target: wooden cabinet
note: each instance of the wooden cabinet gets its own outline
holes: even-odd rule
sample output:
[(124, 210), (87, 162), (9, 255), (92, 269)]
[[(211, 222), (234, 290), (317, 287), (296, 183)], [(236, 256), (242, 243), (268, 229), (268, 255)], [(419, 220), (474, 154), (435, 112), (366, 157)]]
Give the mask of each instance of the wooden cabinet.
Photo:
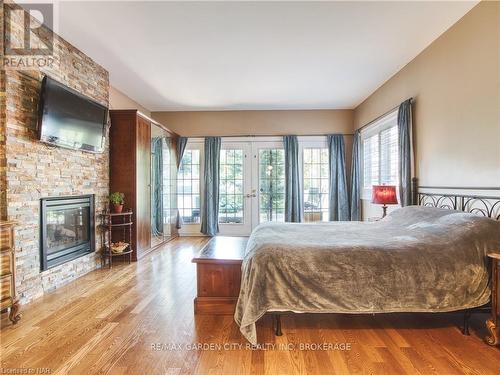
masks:
[(14, 222), (0, 222), (0, 300), (1, 310), (10, 309), (9, 318), (14, 324), (20, 320), (19, 309), (19, 305), (16, 297), (15, 282), (15, 264), (14, 241), (13, 232)]
[(125, 208), (133, 210), (132, 245), (134, 251), (131, 256), (133, 260), (139, 259), (146, 254), (155, 246), (162, 242), (156, 241), (152, 247), (151, 212), (152, 202), (151, 157), (152, 128), (160, 128), (164, 137), (168, 138), (174, 150), (177, 135), (153, 120), (135, 110), (110, 110), (111, 119), (110, 136), (110, 192), (118, 191), (125, 194)]
[(197, 266), (197, 295), (194, 301), (194, 308), (195, 314), (226, 315), (233, 315), (239, 295), (241, 278), (241, 267), (248, 238), (246, 237), (219, 237), (215, 236), (208, 243), (192, 261)]
[(151, 126), (148, 121), (138, 115), (137, 122), (136, 153), (136, 205), (132, 209), (136, 214), (136, 221), (135, 219), (137, 234), (137, 248), (143, 252), (151, 247), (151, 205), (150, 201), (151, 189), (151, 148), (150, 137)]

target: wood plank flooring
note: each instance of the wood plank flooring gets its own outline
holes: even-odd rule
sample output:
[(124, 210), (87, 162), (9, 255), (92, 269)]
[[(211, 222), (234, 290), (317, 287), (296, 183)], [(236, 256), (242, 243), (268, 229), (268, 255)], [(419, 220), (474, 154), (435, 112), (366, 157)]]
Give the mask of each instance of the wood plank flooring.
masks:
[[(131, 265), (118, 265), (110, 271), (106, 269), (93, 272), (47, 295), (31, 304), (22, 306), (23, 318), (17, 326), (12, 326), (3, 313), (1, 324), (1, 374), (20, 368), (40, 369), (36, 373), (67, 374), (331, 374), (500, 374), (500, 350), (483, 344), (485, 314), (478, 314), (472, 317), (471, 337), (463, 336), (457, 327), (461, 321), (460, 314), (405, 314), (368, 316), (291, 314), (283, 317), (283, 337), (274, 337), (271, 327), (271, 317), (266, 316), (258, 323), (258, 334), (263, 347), (259, 350), (248, 350), (231, 316), (193, 316), (193, 300), (195, 293), (195, 265), (190, 261), (207, 241), (204, 237), (178, 238)], [(324, 343), (350, 346), (350, 351), (333, 348), (319, 347)], [(299, 350), (306, 344), (310, 344), (309, 350)]]

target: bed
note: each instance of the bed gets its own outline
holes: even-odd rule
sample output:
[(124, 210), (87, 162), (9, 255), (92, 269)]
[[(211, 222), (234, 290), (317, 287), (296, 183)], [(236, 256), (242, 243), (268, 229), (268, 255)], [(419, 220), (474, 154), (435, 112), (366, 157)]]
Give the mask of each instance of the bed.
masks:
[(427, 204), (423, 196), (419, 200), (420, 206), (410, 206), (396, 210), (380, 221), (372, 222), (340, 222), (305, 224), (285, 223), (265, 223), (257, 227), (249, 238), (242, 266), (241, 287), (235, 313), (235, 320), (245, 338), (252, 344), (257, 344), (255, 322), (267, 312), (286, 311), (312, 313), (345, 313), (444, 312), (470, 309), (488, 304), (491, 294), (486, 256), (488, 252), (500, 249), (500, 222), (472, 213), (456, 211), (457, 201)]

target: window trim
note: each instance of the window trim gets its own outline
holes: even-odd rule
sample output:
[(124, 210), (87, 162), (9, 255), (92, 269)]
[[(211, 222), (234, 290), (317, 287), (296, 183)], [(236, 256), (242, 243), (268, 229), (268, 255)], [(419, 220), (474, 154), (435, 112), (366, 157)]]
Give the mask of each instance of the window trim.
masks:
[[(360, 162), (361, 182), (361, 199), (366, 200), (371, 200), (372, 192), (372, 188), (365, 188), (364, 179), (364, 140), (373, 136), (379, 134), (383, 131), (397, 125), (397, 121), (398, 109), (393, 110), (371, 124), (362, 129), (360, 133), (360, 142), (361, 158)], [(399, 187), (396, 182), (396, 188), (399, 192)], [(380, 137), (379, 139), (379, 148), (380, 146)]]

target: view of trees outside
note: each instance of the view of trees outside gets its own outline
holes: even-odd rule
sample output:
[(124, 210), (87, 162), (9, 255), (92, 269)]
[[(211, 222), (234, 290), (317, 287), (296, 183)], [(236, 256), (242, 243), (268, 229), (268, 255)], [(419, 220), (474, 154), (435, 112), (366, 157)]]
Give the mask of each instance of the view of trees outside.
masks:
[(328, 148), (305, 148), (303, 154), (303, 169), (304, 199), (304, 219), (306, 222), (321, 221), (328, 221), (329, 219), (329, 161)]
[(259, 211), (259, 222), (274, 221), (284, 221), (285, 203), (285, 181), (284, 158), (284, 149), (261, 149), (259, 152), (259, 190), (260, 194)]
[[(259, 192), (259, 222), (276, 221), (284, 222), (285, 202), (285, 185), (284, 152), (283, 148), (272, 148), (270, 149), (260, 149), (258, 154)], [(303, 175), (304, 219), (309, 222), (316, 221), (328, 221), (329, 199), (329, 173), (328, 148), (305, 148), (303, 154)], [(219, 224), (242, 224), (244, 219), (244, 151), (240, 149), (222, 149), (220, 153), (219, 217)], [(184, 154), (178, 175), (177, 184), (177, 203), (184, 223), (200, 223), (200, 150), (194, 149), (187, 149)]]
[[(284, 153), (283, 149), (265, 149), (259, 151), (259, 181), (260, 197), (259, 214), (260, 222), (271, 221), (284, 221), (284, 197), (285, 191), (284, 182), (285, 178), (284, 171)], [(219, 223), (223, 224), (238, 223), (243, 223), (244, 197), (244, 193), (243, 150), (231, 149), (222, 149), (220, 159), (219, 212)]]
[(179, 170), (177, 182), (177, 203), (180, 214), (184, 223), (200, 223), (200, 150), (193, 149), (191, 150), (185, 150)]
[(243, 158), (244, 160), (243, 150), (239, 149), (221, 149), (220, 156), (219, 213), (219, 223), (224, 224), (238, 224), (243, 223), (244, 197), (244, 191), (243, 180), (244, 176), (243, 169)]

